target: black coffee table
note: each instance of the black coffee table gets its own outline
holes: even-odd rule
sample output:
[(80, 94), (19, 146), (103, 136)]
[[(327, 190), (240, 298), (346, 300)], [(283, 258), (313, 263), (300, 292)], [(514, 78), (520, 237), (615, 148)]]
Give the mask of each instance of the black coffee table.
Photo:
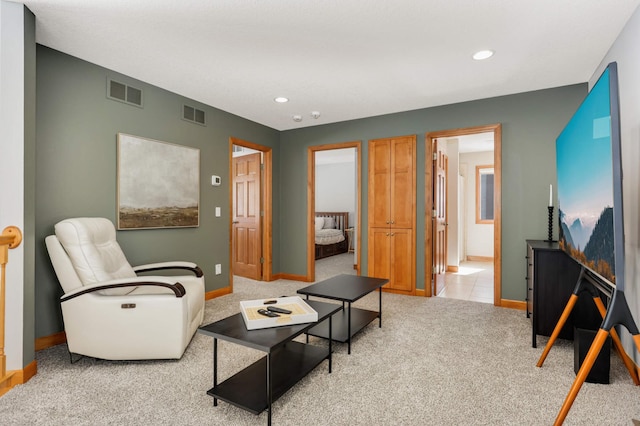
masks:
[[(351, 339), (353, 335), (362, 329), (376, 318), (379, 318), (379, 327), (381, 327), (382, 309), (382, 286), (389, 282), (388, 279), (342, 274), (298, 290), (297, 293), (306, 295), (307, 301), (312, 296), (335, 300), (342, 301), (342, 312), (334, 315), (333, 324), (328, 325), (324, 323), (318, 325), (309, 330), (308, 334), (319, 337), (348, 343), (348, 353), (351, 354)], [(377, 289), (379, 293), (379, 312), (352, 307), (352, 303)], [(349, 305), (345, 310), (345, 301)]]
[[(268, 413), (268, 425), (271, 425), (272, 411), (272, 403), (276, 400), (323, 361), (328, 358), (328, 369), (331, 374), (332, 348), (330, 339), (328, 348), (311, 345), (291, 340), (328, 319), (330, 325), (332, 315), (340, 310), (340, 305), (315, 301), (306, 301), (318, 314), (318, 322), (300, 324), (253, 330), (248, 330), (240, 313), (198, 328), (199, 332), (214, 338), (213, 347), (213, 387), (206, 393), (214, 397), (214, 406), (218, 406), (216, 400), (220, 399), (258, 415), (266, 409)], [(217, 382), (218, 361), (217, 344), (218, 339), (224, 340), (266, 352), (266, 356), (221, 383)]]

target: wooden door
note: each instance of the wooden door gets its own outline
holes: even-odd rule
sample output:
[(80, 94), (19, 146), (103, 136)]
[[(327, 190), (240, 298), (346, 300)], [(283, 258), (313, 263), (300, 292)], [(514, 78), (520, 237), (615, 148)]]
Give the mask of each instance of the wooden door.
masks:
[(260, 280), (262, 276), (261, 258), (262, 254), (261, 229), (261, 152), (239, 157), (234, 157), (232, 162), (233, 172), (233, 224), (232, 228), (233, 238), (232, 262), (234, 275), (240, 276), (256, 280)]
[(445, 278), (447, 263), (447, 182), (448, 160), (446, 152), (446, 141), (440, 138), (433, 141), (434, 162), (433, 183), (433, 207), (434, 211), (433, 218), (434, 239), (433, 248), (433, 271), (434, 295), (437, 295), (445, 287)]
[(416, 139), (414, 135), (374, 140), (369, 141), (368, 218), (369, 223), (368, 244), (368, 275), (383, 278), (387, 278), (391, 281), (383, 287), (388, 291), (409, 294), (415, 294), (415, 242), (416, 192), (415, 157)]
[(390, 196), (391, 200), (390, 225), (394, 228), (400, 228), (411, 229), (414, 225), (416, 195), (415, 184), (414, 164), (415, 160), (415, 136), (408, 136), (400, 138), (393, 138), (391, 148), (391, 187)]
[(391, 179), (391, 139), (369, 141), (369, 176), (368, 183), (369, 187), (368, 196), (368, 218), (369, 226), (373, 228), (381, 228), (390, 226), (391, 214), (390, 205)]
[[(389, 260), (389, 255), (391, 251), (391, 240), (389, 228), (370, 228), (368, 235), (368, 275), (373, 277), (389, 279), (392, 282), (391, 262)], [(387, 288), (393, 284), (391, 282), (383, 286)]]
[(414, 286), (414, 272), (413, 259), (414, 259), (413, 250), (414, 245), (413, 240), (413, 232), (409, 229), (391, 229), (390, 235), (391, 245), (391, 263), (392, 289), (404, 292), (413, 292)]

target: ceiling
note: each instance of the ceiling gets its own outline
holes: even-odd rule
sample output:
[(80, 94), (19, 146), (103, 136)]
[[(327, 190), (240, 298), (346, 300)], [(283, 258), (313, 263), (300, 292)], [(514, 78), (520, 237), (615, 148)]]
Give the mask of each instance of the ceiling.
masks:
[(494, 150), (494, 132), (486, 132), (484, 133), (456, 136), (447, 140), (458, 141), (458, 153), (486, 152)]
[[(590, 78), (638, 4), (640, 0), (446, 0), (22, 0), (36, 16), (36, 42), (52, 48), (278, 130), (286, 130), (585, 82)], [(471, 54), (482, 49), (493, 49), (496, 55), (484, 61), (474, 61)], [(280, 95), (291, 100), (281, 105), (273, 101)], [(302, 121), (293, 121), (292, 115), (301, 115)], [(311, 116), (313, 110), (321, 113), (317, 119)]]

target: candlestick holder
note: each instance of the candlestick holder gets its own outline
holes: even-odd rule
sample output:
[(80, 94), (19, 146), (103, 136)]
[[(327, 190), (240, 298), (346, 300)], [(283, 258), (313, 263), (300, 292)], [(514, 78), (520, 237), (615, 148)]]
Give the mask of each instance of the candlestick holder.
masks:
[(554, 242), (553, 237), (553, 217), (554, 207), (552, 206), (548, 206), (548, 239), (544, 241), (549, 242)]

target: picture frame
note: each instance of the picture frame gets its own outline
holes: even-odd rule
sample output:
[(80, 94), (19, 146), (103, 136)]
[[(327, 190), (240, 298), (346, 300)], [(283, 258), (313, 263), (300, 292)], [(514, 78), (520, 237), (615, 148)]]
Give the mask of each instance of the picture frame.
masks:
[(117, 230), (199, 227), (200, 161), (200, 153), (199, 149), (126, 134), (117, 133)]

